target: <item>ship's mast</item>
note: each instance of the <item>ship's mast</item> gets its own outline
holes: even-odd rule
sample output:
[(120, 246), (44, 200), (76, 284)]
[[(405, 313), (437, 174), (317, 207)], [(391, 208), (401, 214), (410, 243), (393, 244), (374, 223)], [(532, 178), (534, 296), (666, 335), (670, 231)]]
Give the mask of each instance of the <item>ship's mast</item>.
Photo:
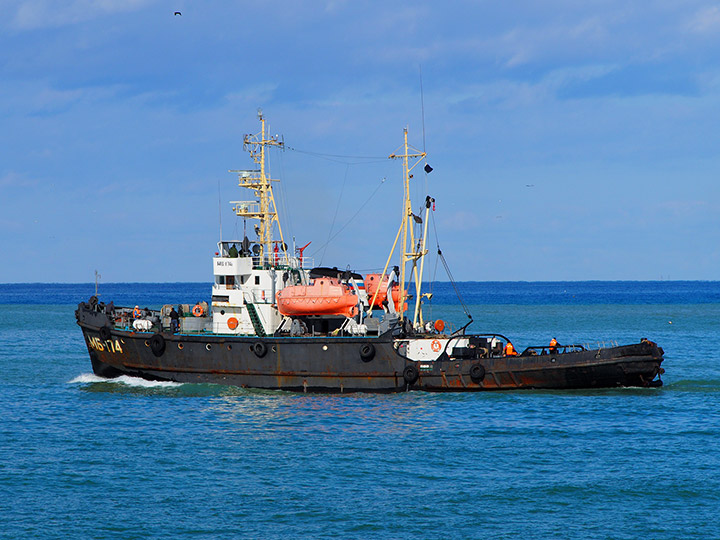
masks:
[(266, 147), (273, 147), (284, 148), (284, 142), (276, 135), (267, 137), (265, 121), (262, 110), (258, 109), (258, 117), (261, 123), (261, 132), (254, 135), (245, 135), (243, 149), (249, 152), (259, 169), (248, 171), (229, 171), (238, 173), (239, 186), (253, 190), (258, 200), (252, 203), (235, 201), (234, 211), (238, 217), (259, 219), (259, 225), (256, 229), (261, 250), (260, 259), (270, 258), (273, 248), (273, 223), (277, 222), (281, 243), (280, 248), (284, 253), (286, 249), (278, 216), (271, 183), (278, 180), (270, 179), (266, 173)]
[[(426, 154), (408, 144), (408, 129), (404, 128), (404, 142), (402, 148), (403, 154), (394, 153), (389, 156), (390, 159), (402, 159), (403, 167), (404, 195), (401, 226), (397, 237), (402, 239), (402, 251), (400, 269), (399, 297), (401, 321), (405, 317), (403, 308), (408, 296), (406, 287), (407, 263), (412, 262), (412, 269), (417, 298), (420, 299), (422, 276), (418, 271), (416, 262), (426, 254), (424, 237), (421, 245), (416, 246), (414, 224), (423, 221), (419, 217), (414, 215), (412, 211), (412, 204), (410, 196), (410, 181), (413, 177), (411, 171), (420, 163), (420, 159), (425, 158)], [(420, 303), (417, 301), (412, 323), (416, 324), (420, 315)], [(411, 166), (410, 162), (411, 159), (417, 160)]]

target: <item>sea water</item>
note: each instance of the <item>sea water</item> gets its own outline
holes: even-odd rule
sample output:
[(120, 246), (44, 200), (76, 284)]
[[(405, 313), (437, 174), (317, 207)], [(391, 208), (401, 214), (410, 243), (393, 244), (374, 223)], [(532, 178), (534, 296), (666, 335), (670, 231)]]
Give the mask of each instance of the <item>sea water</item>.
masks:
[[(572, 282), (564, 283), (462, 283), (458, 286), (477, 332), (499, 332), (511, 338), (518, 348), (545, 344), (554, 336), (562, 343), (638, 342), (643, 336), (658, 342), (666, 354), (663, 388), (578, 391), (520, 391), (455, 394), (424, 393), (324, 395), (252, 390), (203, 384), (154, 383), (127, 377), (110, 381), (92, 375), (88, 354), (73, 314), (76, 304), (94, 294), (94, 285), (0, 285), (0, 538), (119, 538), (218, 539), (245, 538), (595, 538), (634, 539), (720, 538), (720, 282)], [(208, 299), (206, 284), (101, 284), (101, 300), (141, 307)], [(470, 320), (449, 284), (436, 284), (428, 313), (459, 328)]]

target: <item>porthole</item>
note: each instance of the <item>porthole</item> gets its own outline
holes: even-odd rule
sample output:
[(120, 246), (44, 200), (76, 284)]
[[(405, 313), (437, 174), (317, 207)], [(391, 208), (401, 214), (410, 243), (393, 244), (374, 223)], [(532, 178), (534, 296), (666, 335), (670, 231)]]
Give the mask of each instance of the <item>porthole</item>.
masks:
[(211, 344), (207, 343), (205, 347), (207, 351), (210, 351), (212, 348)]
[(185, 346), (181, 343), (178, 343), (178, 349), (182, 350), (184, 347)]

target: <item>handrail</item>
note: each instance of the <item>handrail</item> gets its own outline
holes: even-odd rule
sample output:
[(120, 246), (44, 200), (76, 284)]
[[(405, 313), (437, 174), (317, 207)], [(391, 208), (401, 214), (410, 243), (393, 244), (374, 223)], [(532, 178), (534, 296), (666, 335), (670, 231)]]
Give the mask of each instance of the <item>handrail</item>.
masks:
[[(572, 344), (568, 345), (558, 345), (554, 347), (557, 350), (554, 353), (550, 351), (550, 345), (536, 346), (530, 346), (525, 349), (520, 355), (532, 354), (533, 353), (542, 355), (551, 354), (561, 354), (569, 352), (583, 351), (587, 350), (583, 345), (579, 344)], [(540, 351), (538, 354), (538, 350)]]

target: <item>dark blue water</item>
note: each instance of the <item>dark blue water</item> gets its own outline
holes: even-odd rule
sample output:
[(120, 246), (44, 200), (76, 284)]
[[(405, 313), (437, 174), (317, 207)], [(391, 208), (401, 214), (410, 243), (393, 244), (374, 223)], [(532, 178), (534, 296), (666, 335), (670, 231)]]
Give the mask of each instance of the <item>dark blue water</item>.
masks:
[[(531, 391), (472, 394), (310, 395), (246, 390), (210, 385), (150, 383), (134, 379), (106, 381), (92, 375), (83, 339), (73, 317), (74, 306), (94, 293), (94, 285), (0, 285), (0, 538), (569, 538), (659, 539), (720, 537), (720, 282), (576, 282), (567, 283), (462, 283), (459, 288), (475, 319), (474, 331), (497, 331), (512, 337), (518, 348), (556, 336), (562, 342), (635, 341), (648, 336), (666, 349), (664, 388), (561, 392)], [(101, 300), (152, 306), (208, 299), (208, 284), (101, 284)], [(448, 284), (436, 284), (431, 312), (457, 326), (467, 319)]]

